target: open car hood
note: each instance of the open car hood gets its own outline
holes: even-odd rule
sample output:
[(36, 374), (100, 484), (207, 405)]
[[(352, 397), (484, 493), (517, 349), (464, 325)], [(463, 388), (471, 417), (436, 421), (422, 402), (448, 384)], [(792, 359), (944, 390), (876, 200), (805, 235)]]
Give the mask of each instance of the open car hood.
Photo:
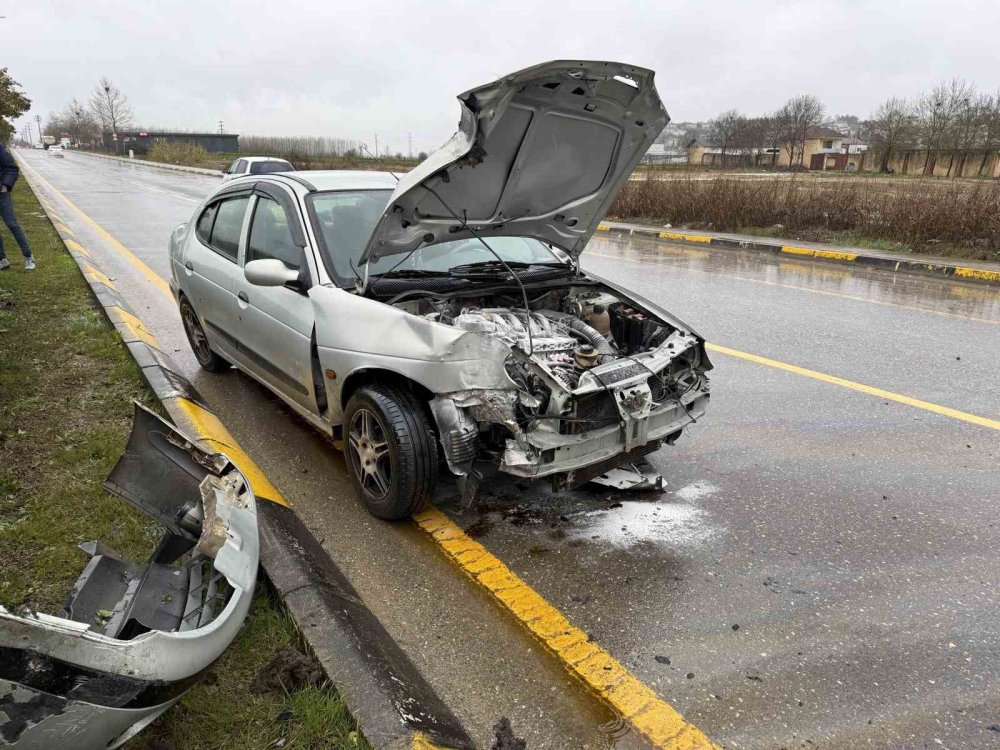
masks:
[(400, 180), (360, 259), (361, 263), (410, 252), (420, 246), (474, 237), (473, 231), (488, 241), (490, 236), (531, 236), (560, 248), (574, 258), (578, 257), (623, 184), (669, 119), (656, 92), (651, 70), (614, 62), (554, 61), (531, 67), (460, 95), (461, 115), (459, 129), (448, 142)]

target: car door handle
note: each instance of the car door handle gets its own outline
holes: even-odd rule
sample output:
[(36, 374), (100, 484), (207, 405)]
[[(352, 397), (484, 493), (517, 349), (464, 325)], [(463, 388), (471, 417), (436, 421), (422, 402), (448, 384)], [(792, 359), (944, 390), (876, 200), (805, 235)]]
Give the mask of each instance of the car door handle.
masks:
[(249, 303), (249, 299), (247, 294), (248, 293), (240, 291), (237, 296), (239, 300), (245, 303)]
[(190, 261), (186, 261), (184, 265), (187, 270), (192, 271), (193, 271), (193, 265)]

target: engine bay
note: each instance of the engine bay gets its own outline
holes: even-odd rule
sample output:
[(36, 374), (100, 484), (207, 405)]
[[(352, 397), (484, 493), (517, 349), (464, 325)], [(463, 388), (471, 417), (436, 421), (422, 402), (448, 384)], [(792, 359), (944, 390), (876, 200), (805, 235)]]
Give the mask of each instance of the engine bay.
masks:
[(539, 393), (534, 373), (524, 366), (523, 358), (539, 364), (567, 391), (577, 390), (585, 373), (606, 364), (650, 352), (662, 346), (677, 329), (642, 310), (629, 301), (598, 286), (581, 287), (569, 286), (547, 291), (529, 300), (528, 311), (517, 293), (503, 292), (465, 296), (427, 296), (396, 304), (412, 314), (478, 334), (497, 338), (524, 356), (517, 358), (507, 365), (513, 379), (532, 393)]

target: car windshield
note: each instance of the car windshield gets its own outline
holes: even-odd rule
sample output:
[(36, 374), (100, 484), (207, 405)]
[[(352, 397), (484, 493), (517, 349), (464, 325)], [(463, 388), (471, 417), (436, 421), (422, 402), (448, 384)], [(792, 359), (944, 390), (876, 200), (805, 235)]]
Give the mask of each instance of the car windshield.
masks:
[(275, 160), (273, 161), (268, 161), (252, 162), (250, 166), (250, 174), (266, 174), (290, 171), (294, 171), (293, 166), (288, 162)]
[[(357, 263), (392, 194), (390, 190), (315, 192), (308, 197), (310, 213), (328, 270), (343, 284), (353, 282), (356, 277), (351, 265)], [(369, 272), (373, 277), (393, 270), (397, 273), (414, 272), (447, 272), (453, 268), (472, 264), (496, 262), (496, 258), (476, 239), (463, 239), (419, 248), (409, 255), (391, 255), (369, 263)], [(486, 242), (505, 262), (517, 264), (547, 264), (565, 262), (543, 243), (535, 239), (522, 237), (489, 237)]]

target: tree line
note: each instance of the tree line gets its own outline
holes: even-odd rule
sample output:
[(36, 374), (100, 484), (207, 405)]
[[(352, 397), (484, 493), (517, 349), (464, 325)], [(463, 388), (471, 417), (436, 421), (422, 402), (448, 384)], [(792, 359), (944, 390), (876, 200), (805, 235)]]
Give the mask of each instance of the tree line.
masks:
[(709, 122), (707, 135), (710, 142), (720, 149), (723, 164), (726, 154), (736, 152), (753, 154), (755, 164), (759, 164), (762, 157), (769, 155), (772, 163), (776, 165), (781, 148), (785, 148), (790, 156), (790, 164), (802, 164), (804, 156), (804, 143), (808, 129), (821, 123), (825, 110), (823, 105), (816, 97), (809, 95), (800, 95), (790, 99), (776, 111), (760, 116), (746, 116), (734, 109), (728, 110)]
[[(858, 120), (858, 137), (878, 153), (880, 172), (891, 172), (893, 155), (906, 151), (917, 151), (923, 154), (923, 174), (932, 175), (943, 155), (948, 157), (947, 176), (964, 174), (970, 156), (976, 154), (979, 159), (977, 175), (983, 174), (991, 153), (1000, 149), (1000, 91), (990, 94), (977, 91), (975, 86), (959, 78), (937, 84), (931, 91), (912, 99), (892, 97), (883, 102), (866, 120)], [(727, 153), (751, 153), (755, 166), (768, 157), (776, 165), (781, 148), (788, 152), (791, 164), (803, 164), (806, 132), (822, 123), (825, 111), (823, 104), (815, 96), (801, 95), (791, 99), (776, 111), (760, 116), (747, 116), (734, 109), (724, 112), (708, 123), (707, 136), (712, 145), (720, 149), (723, 164)]]

